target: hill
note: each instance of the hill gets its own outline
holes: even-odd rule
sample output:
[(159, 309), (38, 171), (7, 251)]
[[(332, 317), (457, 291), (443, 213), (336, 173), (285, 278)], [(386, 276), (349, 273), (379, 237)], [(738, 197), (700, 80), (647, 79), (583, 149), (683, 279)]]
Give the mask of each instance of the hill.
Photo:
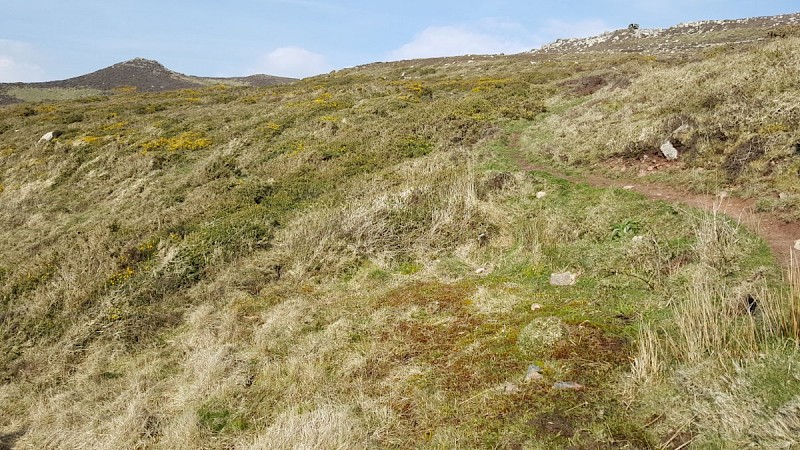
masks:
[(6, 104), (27, 101), (53, 100), (84, 97), (112, 92), (119, 89), (134, 89), (139, 92), (161, 92), (173, 90), (194, 88), (217, 84), (241, 86), (268, 86), (293, 82), (295, 79), (263, 75), (254, 75), (246, 77), (219, 78), (188, 76), (169, 70), (157, 61), (140, 58), (135, 58), (88, 74), (64, 80), (38, 83), (8, 83), (0, 84), (0, 104)]
[[(120, 91), (104, 96), (10, 105), (0, 109), (0, 401), (0, 446), (19, 448), (670, 448), (791, 448), (800, 444), (800, 380), (793, 369), (800, 363), (800, 272), (795, 249), (773, 254), (759, 227), (747, 228), (737, 218), (770, 219), (795, 231), (800, 209), (800, 134), (797, 99), (800, 76), (800, 39), (791, 23), (760, 28), (756, 20), (747, 33), (764, 39), (718, 41), (714, 34), (688, 33), (680, 52), (575, 52), (459, 57), (371, 64), (277, 86), (211, 86), (154, 93)], [(646, 187), (661, 202), (635, 192)]]
[(631, 24), (628, 29), (611, 31), (595, 37), (572, 39), (560, 39), (532, 52), (548, 54), (569, 54), (593, 52), (616, 53), (671, 54), (691, 53), (712, 47), (730, 44), (746, 44), (766, 41), (773, 37), (789, 34), (797, 34), (800, 27), (800, 13), (732, 20), (713, 20), (684, 23), (665, 29), (643, 29), (637, 24)]

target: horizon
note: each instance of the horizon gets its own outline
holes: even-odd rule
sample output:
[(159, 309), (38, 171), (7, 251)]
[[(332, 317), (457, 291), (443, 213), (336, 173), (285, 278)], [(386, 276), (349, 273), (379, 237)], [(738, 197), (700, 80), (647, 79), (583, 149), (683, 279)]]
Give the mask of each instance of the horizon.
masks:
[(497, 0), (468, 7), (450, 0), (431, 5), (415, 0), (410, 3), (375, 5), (363, 0), (352, 0), (336, 3), (324, 0), (240, 0), (226, 5), (194, 4), (181, 0), (165, 5), (149, 0), (108, 5), (96, 0), (85, 1), (78, 7), (49, 0), (8, 6), (0, 24), (0, 83), (55, 81), (87, 74), (135, 58), (153, 59), (175, 72), (202, 77), (243, 77), (257, 74), (302, 78), (369, 63), (473, 54), (514, 54), (532, 50), (559, 39), (590, 37), (635, 23), (644, 28), (663, 28), (700, 20), (723, 20), (797, 13), (797, 7), (789, 1), (746, 2), (713, 0), (699, 6), (690, 0), (671, 1), (659, 0), (637, 1), (620, 0), (576, 1), (561, 6), (538, 1), (532, 5), (516, 0)]

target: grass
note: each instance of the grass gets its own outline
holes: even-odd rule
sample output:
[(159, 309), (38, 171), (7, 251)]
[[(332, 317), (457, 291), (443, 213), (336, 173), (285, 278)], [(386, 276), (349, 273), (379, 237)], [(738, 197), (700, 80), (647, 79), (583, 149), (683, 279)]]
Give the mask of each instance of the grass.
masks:
[(9, 96), (25, 102), (58, 101), (95, 97), (102, 94), (100, 90), (84, 88), (44, 88), (22, 87), (12, 87), (7, 89), (5, 93)]
[[(648, 200), (632, 192), (571, 183), (544, 173), (520, 170), (514, 155), (520, 148), (541, 161), (552, 158), (575, 173), (610, 155), (598, 143), (602, 136), (624, 137), (674, 121), (674, 113), (657, 98), (632, 101), (660, 86), (671, 96), (676, 88), (663, 80), (697, 68), (714, 73), (741, 61), (793, 62), (794, 52), (779, 41), (762, 48), (715, 54), (707, 60), (642, 62), (635, 55), (531, 62), (531, 56), (378, 64), (269, 88), (216, 87), (159, 94), (118, 93), (107, 97), (4, 107), (0, 125), (0, 223), (7, 232), (0, 235), (0, 394), (0, 443), (12, 439), (19, 448), (674, 448), (687, 444), (735, 448), (756, 443), (796, 445), (797, 384), (788, 370), (797, 362), (797, 269), (784, 279), (763, 242), (724, 217)], [(632, 79), (630, 87), (578, 96), (566, 81), (608, 71), (613, 66)], [(785, 101), (787, 81), (770, 72), (772, 84), (744, 87), (751, 99)], [(759, 102), (739, 116), (743, 126), (722, 122), (739, 143), (763, 113)], [(707, 126), (716, 107), (691, 109), (696, 134)], [(579, 274), (575, 287), (550, 286), (550, 274), (565, 271)], [(768, 126), (767, 156), (793, 132)], [(774, 175), (764, 175), (763, 186), (778, 186), (789, 160), (776, 160)], [(524, 382), (530, 364), (543, 368), (541, 381)], [(50, 143), (36, 144), (41, 134), (57, 129), (63, 133)], [(554, 388), (557, 382), (580, 383), (579, 390)], [(747, 296), (757, 299), (758, 309), (750, 315)]]

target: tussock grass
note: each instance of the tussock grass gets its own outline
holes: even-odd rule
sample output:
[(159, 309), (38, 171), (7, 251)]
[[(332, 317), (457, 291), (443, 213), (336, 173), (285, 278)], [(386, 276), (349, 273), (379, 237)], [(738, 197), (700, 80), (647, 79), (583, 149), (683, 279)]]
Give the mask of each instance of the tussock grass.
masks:
[[(644, 199), (626, 191), (575, 185), (540, 173), (522, 173), (508, 155), (516, 133), (524, 129), (522, 141), (566, 163), (610, 156), (605, 139), (620, 141), (651, 139), (685, 102), (669, 78), (697, 69), (721, 71), (740, 59), (762, 65), (795, 61), (794, 49), (769, 46), (687, 62), (655, 61), (628, 55), (532, 62), (528, 55), (372, 65), (273, 88), (209, 88), (159, 94), (122, 93), (104, 98), (5, 107), (0, 123), (0, 235), (0, 367), (0, 438), (23, 448), (555, 448), (655, 447), (686, 430), (701, 443), (791, 442), (798, 386), (782, 374), (796, 362), (798, 273), (782, 291), (764, 247), (733, 224)], [(741, 91), (757, 105), (736, 126), (733, 109), (717, 117), (744, 143), (770, 100), (787, 106), (793, 73), (775, 69), (765, 80), (785, 82)], [(585, 99), (566, 82), (613, 67), (632, 83), (629, 88), (606, 86)], [(776, 155), (776, 146), (795, 135), (777, 126), (765, 128), (764, 155)], [(550, 273), (566, 270), (580, 274), (575, 287), (551, 287)], [(701, 104), (687, 121), (699, 137), (710, 120)], [(758, 297), (759, 309), (752, 315), (741, 309), (743, 294)], [(540, 382), (523, 382), (532, 363), (543, 369)], [(51, 143), (37, 145), (39, 136), (56, 128), (64, 133)], [(581, 390), (555, 390), (558, 380), (581, 383)], [(654, 94), (654, 84), (676, 98), (666, 104)], [(600, 123), (615, 125), (594, 134)]]
[[(780, 39), (755, 48), (709, 53), (682, 64), (665, 67), (657, 63), (635, 71), (623, 64), (611, 74), (599, 73), (607, 80), (622, 72), (630, 78), (630, 87), (614, 88), (612, 83), (588, 97), (552, 99), (551, 114), (525, 134), (531, 155), (565, 165), (582, 166), (604, 163), (610, 174), (628, 177), (642, 175), (667, 183), (674, 183), (702, 192), (716, 191), (725, 185), (734, 194), (766, 200), (762, 206), (781, 211), (781, 205), (768, 202), (780, 193), (795, 195), (793, 146), (800, 138), (793, 124), (797, 115), (795, 89), (800, 83), (797, 71), (791, 70), (800, 60), (797, 38)], [(654, 171), (645, 170), (661, 161), (659, 147), (668, 138), (685, 146), (679, 163)], [(791, 219), (792, 209), (783, 208), (783, 214)]]
[(671, 409), (661, 416), (672, 430), (681, 429), (687, 442), (723, 448), (739, 448), (752, 445), (765, 445), (776, 448), (790, 447), (798, 444), (796, 433), (800, 428), (789, 411), (795, 411), (800, 383), (790, 368), (796, 363), (800, 346), (797, 324), (797, 266), (793, 262), (782, 282), (768, 281), (771, 276), (758, 267), (755, 276), (744, 279), (731, 275), (742, 268), (732, 268), (729, 258), (742, 262), (742, 242), (738, 242), (734, 223), (707, 213), (695, 229), (698, 264), (688, 276), (684, 289), (672, 302), (670, 320), (643, 326), (639, 333), (637, 354), (632, 364), (631, 377), (637, 387), (627, 394), (637, 402), (653, 407), (651, 402), (671, 396), (674, 400)]

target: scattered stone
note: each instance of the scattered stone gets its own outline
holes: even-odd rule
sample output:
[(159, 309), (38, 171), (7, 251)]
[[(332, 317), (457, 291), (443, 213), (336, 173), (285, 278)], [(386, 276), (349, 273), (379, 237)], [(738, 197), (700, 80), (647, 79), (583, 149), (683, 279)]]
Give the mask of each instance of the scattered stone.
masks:
[(39, 142), (49, 142), (53, 140), (55, 136), (54, 135), (54, 131), (53, 133), (52, 131), (45, 134), (40, 138)]
[(519, 392), (520, 390), (519, 386), (513, 383), (507, 382), (503, 384), (499, 387), (500, 391), (506, 394), (515, 394)]
[(553, 386), (554, 389), (575, 390), (580, 390), (584, 388), (584, 386), (578, 383), (574, 382), (556, 382)]
[(627, 185), (622, 188), (625, 190), (632, 190), (636, 187), (632, 185)]
[(543, 307), (541, 304), (535, 303), (531, 305), (531, 311), (536, 311), (542, 308)]
[(667, 160), (677, 160), (679, 156), (678, 151), (668, 139), (661, 145), (660, 149), (662, 153)]
[(563, 273), (555, 273), (551, 274), (550, 279), (550, 284), (554, 286), (572, 286), (576, 284), (577, 278), (577, 274), (569, 272), (565, 272)]
[(800, 251), (800, 239), (795, 242), (794, 249)]
[(528, 368), (525, 379), (526, 383), (542, 381), (544, 377), (541, 373), (543, 369), (535, 364), (531, 364)]
[(475, 273), (479, 275), (484, 274), (488, 271), (487, 270), (486, 268), (480, 268), (476, 269)]
[(632, 242), (635, 244), (639, 244), (643, 242), (644, 240), (644, 236), (639, 235), (632, 237)]
[(526, 376), (524, 381), (526, 382), (524, 383), (529, 383), (540, 382), (544, 380), (544, 376), (540, 373), (536, 372), (529, 372)]
[(536, 197), (538, 199), (542, 199), (546, 197), (547, 196), (547, 192), (541, 191), (539, 192), (537, 192)]

